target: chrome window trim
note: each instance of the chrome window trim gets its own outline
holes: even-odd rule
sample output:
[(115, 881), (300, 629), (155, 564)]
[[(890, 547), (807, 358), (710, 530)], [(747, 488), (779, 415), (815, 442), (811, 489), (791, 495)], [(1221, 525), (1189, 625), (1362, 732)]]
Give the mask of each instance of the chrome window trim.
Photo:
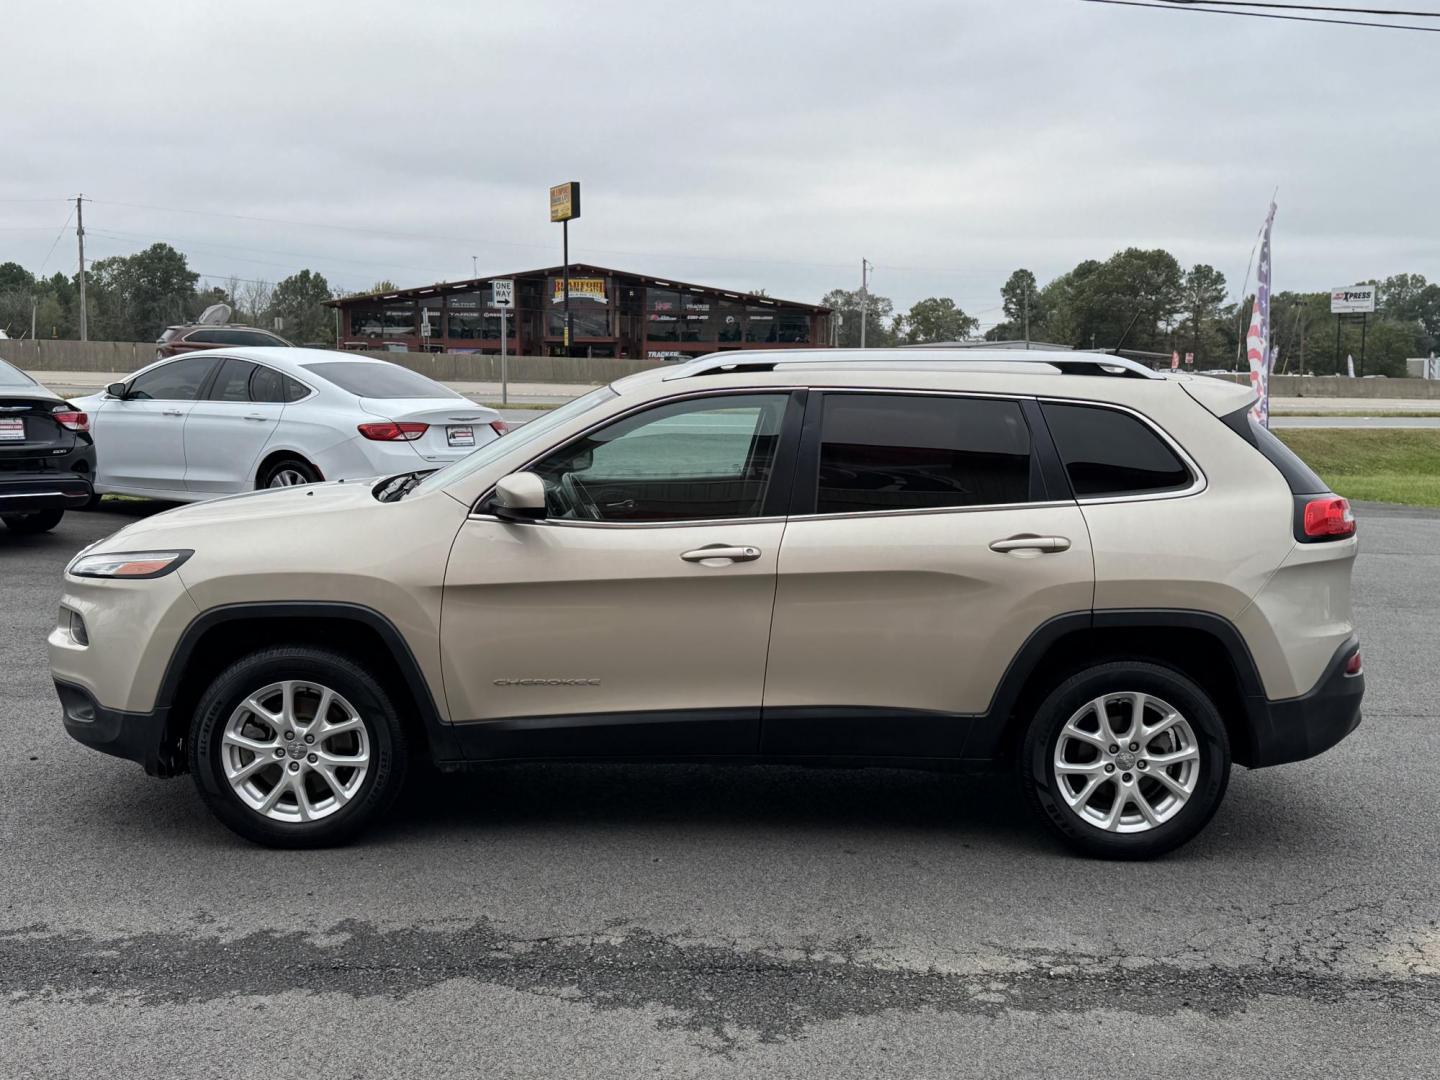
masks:
[(1076, 497), (1075, 502), (1081, 506), (1168, 500), (1198, 495), (1208, 488), (1208, 479), (1203, 470), (1183, 446), (1152, 418), (1127, 405), (1090, 399), (1037, 394), (1037, 401), (1093, 407), (1122, 412), (1134, 417), (1156, 434), (1172, 451), (1192, 475), (1192, 483), (1185, 488), (1125, 495), (1100, 495)]
[[(1068, 499), (947, 507), (867, 511), (746, 518), (698, 519), (672, 522), (623, 523), (543, 520), (516, 524), (608, 529), (706, 527), (730, 524), (756, 524), (792, 521), (833, 520), (982, 512), (1031, 508), (1044, 509), (1178, 499), (1200, 494), (1208, 488), (1208, 478), (1193, 457), (1167, 431), (1147, 415), (1127, 405), (1088, 398), (978, 390), (830, 385), (786, 385), (773, 386), (727, 387), (653, 399), (616, 413), (530, 459), (519, 471), (525, 471), (553, 451), (612, 422), (651, 407), (701, 397), (743, 395), (764, 392), (791, 393), (798, 389), (826, 393), (940, 396), (1018, 401), (1027, 400), (1110, 409), (1131, 415), (1149, 428), (1172, 450), (1191, 473), (1192, 483), (1187, 488), (1130, 495), (1085, 496)], [(498, 517), (473, 510), (494, 494), (493, 484), (474, 502), (466, 520), (501, 521)]]

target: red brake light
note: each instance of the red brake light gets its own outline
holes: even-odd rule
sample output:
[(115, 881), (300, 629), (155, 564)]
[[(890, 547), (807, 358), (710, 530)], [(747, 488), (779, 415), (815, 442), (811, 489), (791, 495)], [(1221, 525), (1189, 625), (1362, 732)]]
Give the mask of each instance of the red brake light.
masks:
[(1344, 668), (1344, 674), (1347, 676), (1353, 676), (1360, 675), (1363, 671), (1363, 663), (1361, 653), (1358, 649), (1348, 658)]
[(1335, 496), (1326, 496), (1309, 501), (1304, 508), (1303, 527), (1305, 536), (1312, 538), (1340, 538), (1352, 536), (1356, 530), (1356, 522), (1348, 500)]
[(508, 433), (510, 429), (508, 423), (502, 419), (498, 419), (490, 422), (489, 426), (493, 429), (498, 436), (502, 436)]
[(88, 415), (84, 412), (63, 410), (58, 410), (52, 413), (53, 419), (63, 427), (72, 431), (83, 432), (88, 431), (89, 427)]
[(425, 423), (385, 421), (361, 424), (356, 428), (365, 438), (377, 441), (412, 441), (420, 438), (429, 427)]

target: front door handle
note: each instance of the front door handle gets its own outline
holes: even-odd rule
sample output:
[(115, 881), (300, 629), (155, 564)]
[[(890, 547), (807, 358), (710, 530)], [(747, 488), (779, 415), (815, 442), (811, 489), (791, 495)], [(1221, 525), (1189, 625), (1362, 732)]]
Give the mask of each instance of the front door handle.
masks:
[(752, 546), (731, 546), (715, 544), (681, 553), (681, 559), (690, 562), (704, 563), (713, 560), (725, 560), (733, 563), (753, 561), (761, 558), (761, 550)]
[(1031, 550), (1046, 553), (1056, 553), (1068, 550), (1072, 544), (1068, 538), (1060, 536), (1042, 536), (1031, 534), (1021, 534), (1007, 538), (995, 540), (989, 546), (992, 551), (1002, 553)]
[(161, 411), (161, 415), (172, 416), (180, 416), (184, 415), (182, 410), (171, 410), (167, 409)]
[(265, 422), (268, 418), (262, 415), (256, 415), (247, 414), (243, 418), (248, 421)]

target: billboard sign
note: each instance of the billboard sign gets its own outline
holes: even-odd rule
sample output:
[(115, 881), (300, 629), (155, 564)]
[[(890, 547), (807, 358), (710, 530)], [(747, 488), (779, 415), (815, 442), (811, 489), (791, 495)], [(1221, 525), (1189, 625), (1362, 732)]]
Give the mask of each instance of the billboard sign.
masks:
[[(606, 278), (587, 278), (571, 277), (569, 281), (569, 293), (572, 298), (594, 301), (603, 304), (607, 303)], [(559, 304), (565, 300), (565, 287), (563, 278), (554, 278), (552, 289), (552, 303)]]
[(580, 217), (580, 186), (578, 182), (569, 182), (550, 187), (550, 222), (563, 222)]
[(1331, 290), (1331, 314), (1366, 314), (1375, 312), (1378, 298), (1378, 286), (1371, 284), (1364, 284), (1336, 288)]

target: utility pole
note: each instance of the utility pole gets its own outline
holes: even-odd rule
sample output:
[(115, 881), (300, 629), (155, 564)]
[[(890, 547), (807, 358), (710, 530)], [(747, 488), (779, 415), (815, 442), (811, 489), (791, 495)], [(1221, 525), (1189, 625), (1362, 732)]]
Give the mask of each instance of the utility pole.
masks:
[(88, 318), (86, 302), (86, 272), (84, 246), (83, 211), (83, 194), (76, 197), (76, 210), (79, 263), (79, 332), (81, 341), (88, 341)]
[(1030, 346), (1030, 328), (1029, 305), (1030, 293), (1027, 279), (1025, 286), (1023, 302), (1023, 311), (1024, 333), (1025, 347), (1028, 352)]
[(472, 256), (472, 278), (478, 279), (478, 257), (473, 255)]
[(871, 266), (866, 259), (862, 257), (861, 317), (860, 340), (860, 349), (866, 349), (868, 312), (868, 270)]

